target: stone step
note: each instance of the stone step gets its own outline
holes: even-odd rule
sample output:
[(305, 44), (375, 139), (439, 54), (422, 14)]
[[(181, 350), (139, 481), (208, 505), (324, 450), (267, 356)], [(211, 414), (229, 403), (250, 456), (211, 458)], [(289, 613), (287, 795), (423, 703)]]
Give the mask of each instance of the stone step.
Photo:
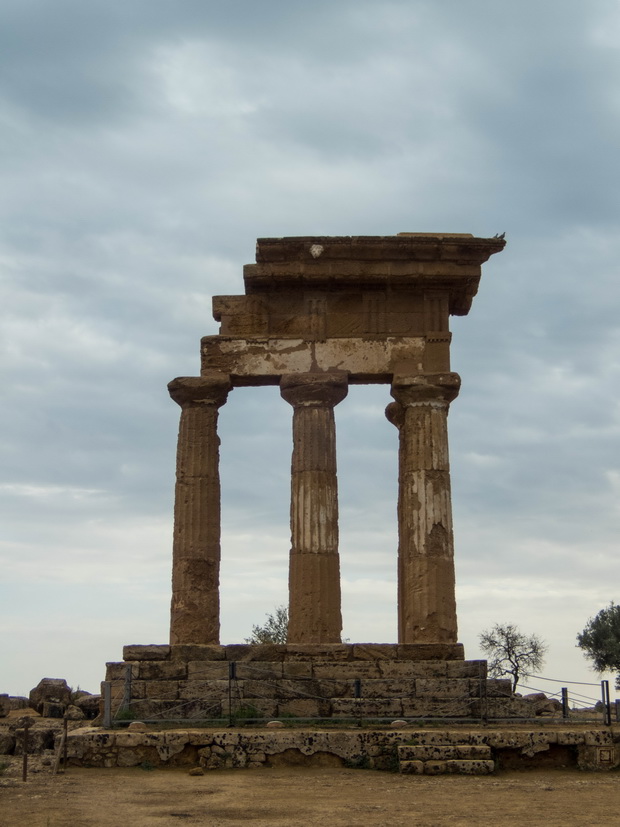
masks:
[(454, 774), (473, 775), (485, 775), (492, 774), (495, 769), (495, 763), (491, 760), (455, 759), (448, 760), (431, 760), (427, 761), (417, 760), (407, 760), (399, 762), (400, 772), (408, 774), (427, 775)]
[[(317, 658), (286, 661), (244, 660), (234, 661), (234, 672), (237, 679), (295, 679), (306, 678), (344, 680), (429, 680), (431, 688), (434, 681), (451, 682), (458, 680), (470, 680), (479, 685), (486, 677), (486, 663), (482, 661), (415, 661), (385, 658), (374, 660), (331, 661)], [(143, 661), (111, 662), (107, 664), (106, 680), (124, 679), (130, 666), (132, 680), (228, 680), (232, 661), (210, 659), (190, 660), (173, 659), (159, 660), (152, 659)], [(489, 681), (489, 687), (504, 686), (501, 694), (507, 694), (504, 688), (510, 684), (506, 681)]]
[(451, 760), (455, 759), (462, 760), (492, 760), (491, 747), (484, 745), (458, 744), (454, 745), (441, 745), (437, 744), (429, 745), (424, 744), (410, 745), (398, 745), (398, 753), (399, 761), (410, 761)]

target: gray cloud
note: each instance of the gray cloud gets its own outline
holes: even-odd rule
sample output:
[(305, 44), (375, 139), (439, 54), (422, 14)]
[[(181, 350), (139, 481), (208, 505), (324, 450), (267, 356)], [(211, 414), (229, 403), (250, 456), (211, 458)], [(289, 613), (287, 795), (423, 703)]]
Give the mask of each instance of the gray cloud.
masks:
[[(620, 431), (616, 393), (620, 360), (617, 308), (618, 139), (616, 13), (606, 2), (525, 2), (510, 8), (494, 2), (261, 2), (136, 2), (119, 6), (96, 2), (5, 2), (0, 47), (0, 107), (3, 185), (0, 200), (0, 298), (3, 306), (0, 508), (5, 529), (0, 552), (8, 586), (2, 597), (3, 625), (15, 629), (15, 648), (7, 645), (3, 691), (25, 692), (55, 668), (91, 689), (124, 643), (166, 639), (174, 458), (178, 411), (164, 387), (176, 375), (195, 375), (199, 368), (199, 338), (218, 329), (210, 314), (210, 295), (242, 292), (241, 265), (253, 259), (255, 237), (306, 234), (389, 234), (405, 230), (468, 231), (484, 236), (507, 231), (508, 247), (488, 263), (470, 317), (453, 320), (453, 366), (464, 380), (450, 417), (461, 630), (469, 655), (477, 655), (476, 633), (496, 620), (511, 620), (551, 638), (550, 675), (589, 675), (572, 639), (586, 619), (615, 596)], [(236, 389), (221, 413), (224, 542), (223, 627), (226, 640), (241, 639), (286, 593), (291, 410), (274, 388)], [(337, 409), (345, 634), (352, 638), (394, 638), (396, 433), (382, 415), (390, 393), (384, 388), (355, 388)], [(71, 652), (77, 648), (91, 650), (78, 676)], [(52, 625), (64, 644), (40, 632)], [(90, 614), (86, 630), (74, 616)], [(23, 606), (36, 604), (26, 623)]]

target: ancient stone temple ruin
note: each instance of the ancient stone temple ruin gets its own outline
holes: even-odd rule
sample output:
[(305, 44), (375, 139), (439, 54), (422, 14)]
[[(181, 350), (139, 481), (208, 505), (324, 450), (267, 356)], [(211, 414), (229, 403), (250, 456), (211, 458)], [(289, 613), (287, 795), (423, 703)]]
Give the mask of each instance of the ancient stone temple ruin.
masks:
[[(240, 698), (263, 714), (345, 715), (353, 708), (350, 701), (372, 700), (366, 714), (407, 715), (429, 714), (435, 702), (451, 700), (458, 715), (472, 713), (472, 698), (506, 693), (506, 681), (487, 682), (485, 661), (465, 661), (457, 632), (447, 421), (450, 404), (458, 394), (461, 378), (451, 370), (449, 316), (468, 314), (478, 287), (482, 264), (504, 247), (504, 240), (460, 234), (401, 233), (390, 237), (309, 237), (258, 239), (255, 263), (244, 267), (245, 294), (213, 298), (214, 317), (221, 325), (219, 334), (202, 339), (200, 376), (173, 379), (168, 389), (181, 408), (177, 461), (170, 645), (125, 647), (125, 664), (109, 664), (108, 680), (121, 680), (131, 665), (133, 700), (146, 702), (144, 715), (171, 708), (186, 710), (179, 717), (230, 711), (230, 674)], [(287, 644), (279, 646), (220, 645), (220, 501), (218, 415), (230, 392), (258, 385), (274, 385), (292, 409), (291, 542), (289, 565), (289, 631)], [(399, 458), (398, 529), (398, 643), (342, 644), (334, 408), (345, 398), (351, 385), (373, 383), (390, 386), (386, 415), (398, 431)]]
[(455, 644), (457, 637), (447, 425), (448, 407), (458, 393), (461, 378), (450, 370), (449, 315), (467, 315), (479, 284), (481, 265), (506, 242), (463, 235), (402, 233), (392, 237), (337, 237), (260, 239), (257, 244), (257, 263), (244, 267), (245, 295), (214, 297), (214, 316), (221, 324), (220, 335), (203, 338), (201, 377), (178, 378), (168, 385), (172, 397), (181, 407), (175, 515), (171, 643), (218, 644), (219, 636), (220, 497), (217, 423), (218, 411), (234, 387), (274, 384), (293, 409), (289, 643), (340, 643), (341, 618), (334, 407), (346, 397), (350, 384), (387, 383), (394, 399), (385, 412), (399, 432), (399, 486), (398, 615), (399, 643)]

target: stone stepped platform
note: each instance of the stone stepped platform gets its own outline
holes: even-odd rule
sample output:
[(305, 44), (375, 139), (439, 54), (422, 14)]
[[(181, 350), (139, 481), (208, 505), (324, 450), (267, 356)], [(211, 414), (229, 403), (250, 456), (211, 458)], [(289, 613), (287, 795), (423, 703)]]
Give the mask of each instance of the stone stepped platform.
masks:
[(107, 663), (106, 680), (111, 685), (114, 713), (124, 704), (132, 717), (150, 720), (220, 719), (235, 714), (239, 718), (367, 718), (389, 720), (397, 718), (475, 718), (505, 715), (530, 717), (532, 708), (527, 704), (520, 710), (518, 700), (512, 697), (509, 680), (487, 679), (487, 665), (485, 660), (464, 660), (462, 646), (426, 644), (410, 645), (390, 644), (266, 645), (233, 645), (125, 646), (123, 662)]
[(435, 775), (447, 774), (485, 775), (494, 773), (495, 766), (490, 745), (454, 744), (445, 745), (433, 744), (429, 745), (420, 744), (416, 745), (400, 745), (397, 749), (400, 773)]
[[(299, 727), (201, 728), (188, 726), (163, 730), (135, 722), (127, 729), (106, 730), (98, 727), (85, 727), (69, 731), (67, 743), (70, 764), (88, 767), (131, 767), (147, 763), (151, 766), (173, 767), (201, 765), (205, 770), (255, 768), (286, 764), (314, 766), (344, 766), (429, 775), (439, 772), (491, 772), (491, 764), (514, 769), (542, 766), (574, 766), (584, 770), (613, 770), (620, 766), (620, 731), (613, 727), (557, 726), (533, 729), (523, 725), (519, 727), (452, 727), (448, 729), (425, 729), (413, 727)], [(425, 765), (421, 772), (415, 762)]]

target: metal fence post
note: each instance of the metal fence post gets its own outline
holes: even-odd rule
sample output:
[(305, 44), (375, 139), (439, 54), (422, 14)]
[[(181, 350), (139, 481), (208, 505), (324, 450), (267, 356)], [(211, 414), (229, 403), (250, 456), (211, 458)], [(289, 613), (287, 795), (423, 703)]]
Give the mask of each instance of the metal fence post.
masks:
[(228, 687), (229, 715), (229, 726), (232, 727), (233, 723), (232, 698), (232, 681), (236, 679), (236, 662), (232, 661), (229, 664)]
[(110, 680), (102, 682), (103, 697), (104, 703), (103, 724), (104, 728), (109, 729), (112, 725), (112, 701), (111, 692), (112, 686)]
[(604, 715), (604, 721), (603, 721), (605, 725), (611, 725), (611, 708), (609, 688), (609, 680), (602, 680), (601, 683), (602, 701), (604, 709), (603, 713)]
[(124, 687), (123, 696), (121, 707), (122, 710), (126, 710), (129, 708), (131, 700), (132, 669), (132, 664), (126, 664), (125, 669)]
[(562, 715), (564, 719), (569, 719), (569, 711), (568, 690), (566, 687), (562, 687), (561, 691), (562, 695)]
[(482, 663), (479, 663), (479, 689), (480, 715), (481, 723), (486, 724), (488, 720), (488, 691), (486, 662), (484, 662), (484, 667)]

